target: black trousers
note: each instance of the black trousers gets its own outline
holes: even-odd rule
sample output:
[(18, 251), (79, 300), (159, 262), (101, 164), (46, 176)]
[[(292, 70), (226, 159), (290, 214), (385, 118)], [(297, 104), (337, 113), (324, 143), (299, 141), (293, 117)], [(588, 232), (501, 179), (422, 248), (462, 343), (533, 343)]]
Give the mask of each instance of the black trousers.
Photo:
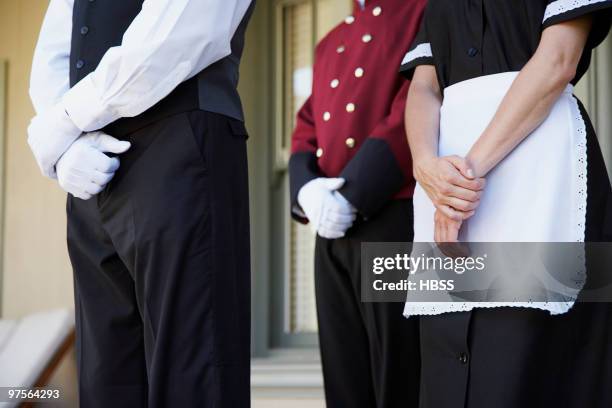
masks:
[(132, 143), (131, 149), (120, 157), (121, 165), (114, 178), (102, 193), (86, 202), (69, 196), (67, 205), (69, 254), (74, 270), (80, 407), (216, 407), (238, 408), (249, 407), (250, 318), (250, 273), (246, 136), (243, 125), (221, 115), (200, 111), (192, 111), (168, 117), (128, 135), (113, 135)]
[(315, 260), (315, 281), (320, 344), (327, 408), (409, 408), (418, 406), (419, 369), (418, 319), (405, 319), (402, 315), (403, 303), (361, 303), (361, 262), (360, 255), (362, 242), (410, 242), (413, 238), (412, 200), (398, 200), (392, 202), (375, 217), (369, 220), (356, 223), (347, 233), (345, 238), (330, 241), (317, 236)]

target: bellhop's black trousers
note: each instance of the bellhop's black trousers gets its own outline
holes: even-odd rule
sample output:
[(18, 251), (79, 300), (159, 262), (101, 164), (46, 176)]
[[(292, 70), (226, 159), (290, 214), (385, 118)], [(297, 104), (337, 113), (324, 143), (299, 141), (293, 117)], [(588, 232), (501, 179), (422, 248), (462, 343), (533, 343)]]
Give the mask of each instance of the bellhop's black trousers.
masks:
[(355, 224), (343, 239), (329, 240), (317, 236), (315, 255), (315, 284), (320, 344), (327, 408), (413, 408), (418, 406), (419, 396), (419, 373), (420, 369), (418, 319), (405, 319), (402, 314), (404, 303), (361, 303), (361, 242), (410, 242), (413, 238), (412, 200), (397, 200), (392, 202), (375, 217)]
[(121, 165), (114, 178), (102, 193), (86, 202), (69, 196), (67, 205), (69, 252), (74, 271), (76, 309), (77, 353), (81, 407), (199, 407), (236, 408), (249, 407), (250, 312), (250, 275), (246, 136), (243, 124), (221, 115), (200, 111), (192, 111), (168, 117), (127, 135), (112, 135), (133, 143), (131, 149), (120, 157)]

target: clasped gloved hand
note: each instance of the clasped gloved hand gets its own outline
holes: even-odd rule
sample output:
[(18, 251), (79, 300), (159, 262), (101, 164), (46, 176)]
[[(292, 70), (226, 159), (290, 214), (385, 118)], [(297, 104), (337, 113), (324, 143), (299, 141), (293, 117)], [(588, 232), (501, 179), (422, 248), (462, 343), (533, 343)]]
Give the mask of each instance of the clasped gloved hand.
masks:
[(130, 143), (126, 141), (121, 141), (102, 132), (91, 132), (80, 137), (73, 143), (59, 160), (56, 166), (58, 181), (63, 190), (78, 198), (86, 200), (99, 193), (112, 178), (119, 167), (119, 158), (106, 156), (105, 152), (119, 154), (123, 153), (130, 148)]
[(82, 132), (72, 121), (60, 103), (33, 117), (28, 128), (28, 143), (34, 155), (42, 174), (50, 178), (57, 178), (55, 166), (59, 159), (71, 145), (82, 133)]
[(355, 220), (357, 211), (337, 190), (343, 186), (345, 180), (341, 178), (318, 178), (309, 182), (302, 187), (298, 194), (297, 200), (309, 221), (312, 229), (322, 237), (329, 239), (335, 239), (343, 237)]

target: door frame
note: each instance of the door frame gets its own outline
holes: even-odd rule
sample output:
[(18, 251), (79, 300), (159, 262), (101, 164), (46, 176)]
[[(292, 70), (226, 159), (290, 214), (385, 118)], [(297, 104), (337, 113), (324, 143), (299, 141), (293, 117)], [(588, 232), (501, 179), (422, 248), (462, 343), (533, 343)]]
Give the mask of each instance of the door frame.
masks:
[(5, 60), (0, 60), (0, 316), (3, 316), (4, 258), (5, 215), (5, 189), (6, 181), (5, 177), (6, 159), (6, 133), (7, 125), (6, 121), (7, 103), (7, 88), (8, 62)]

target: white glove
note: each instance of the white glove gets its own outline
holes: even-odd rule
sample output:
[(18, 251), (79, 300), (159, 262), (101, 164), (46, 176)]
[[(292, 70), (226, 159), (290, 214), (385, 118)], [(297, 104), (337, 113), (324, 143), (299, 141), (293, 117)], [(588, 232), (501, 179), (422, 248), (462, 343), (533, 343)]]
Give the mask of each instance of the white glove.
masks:
[(76, 197), (86, 200), (99, 193), (112, 178), (119, 166), (119, 159), (115, 157), (109, 157), (103, 153), (108, 152), (118, 154), (123, 153), (130, 148), (130, 142), (122, 141), (101, 132), (91, 132), (80, 137), (73, 143), (59, 160), (56, 165), (58, 182), (62, 189)]
[(62, 106), (57, 104), (32, 119), (28, 128), (28, 143), (43, 174), (50, 178), (56, 178), (56, 174), (54, 166), (62, 155), (81, 134), (82, 132), (72, 121)]
[(344, 185), (345, 180), (341, 178), (317, 178), (305, 184), (298, 193), (297, 199), (306, 216), (310, 222), (311, 228), (323, 238), (332, 239), (341, 238), (352, 225), (356, 217), (356, 209), (343, 197), (336, 190)]

